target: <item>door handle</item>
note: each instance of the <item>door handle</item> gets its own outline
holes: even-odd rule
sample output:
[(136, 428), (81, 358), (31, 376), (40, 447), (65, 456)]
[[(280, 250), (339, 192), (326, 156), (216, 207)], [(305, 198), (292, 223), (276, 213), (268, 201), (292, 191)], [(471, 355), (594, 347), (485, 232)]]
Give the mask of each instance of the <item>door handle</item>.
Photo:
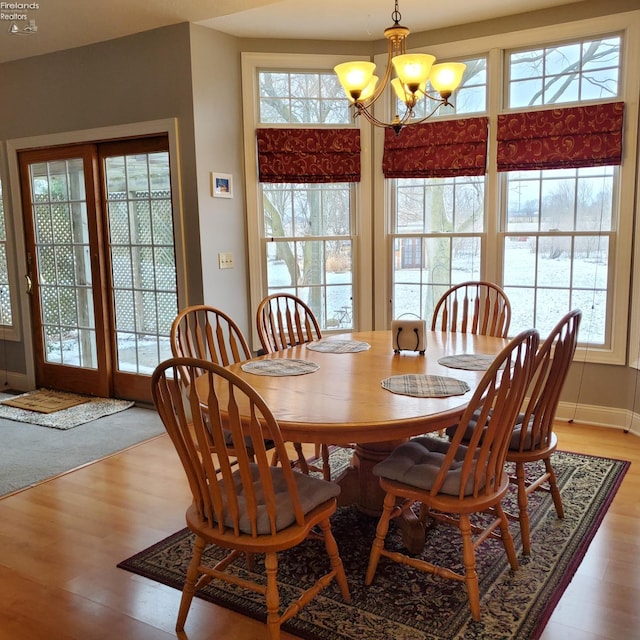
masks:
[(32, 280), (29, 274), (26, 274), (25, 277), (27, 282), (27, 286), (26, 293), (30, 295), (32, 295), (33, 291), (33, 287)]

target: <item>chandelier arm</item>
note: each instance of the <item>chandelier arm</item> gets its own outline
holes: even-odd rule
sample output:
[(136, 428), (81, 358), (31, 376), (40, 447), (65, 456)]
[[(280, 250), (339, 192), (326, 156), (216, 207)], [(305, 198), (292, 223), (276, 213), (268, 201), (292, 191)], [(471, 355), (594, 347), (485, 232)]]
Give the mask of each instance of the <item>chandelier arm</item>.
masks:
[(448, 99), (451, 96), (444, 96), (440, 94), (437, 95), (429, 93), (421, 89), (418, 89), (420, 94), (428, 99), (438, 102), (440, 106), (453, 106)]
[(401, 119), (397, 114), (393, 122), (386, 122), (377, 118), (366, 108), (362, 105), (357, 105), (357, 109), (354, 113), (354, 119), (361, 115), (364, 116), (367, 121), (375, 126), (392, 129), (398, 133), (401, 128), (403, 128), (412, 115), (412, 110), (406, 110)]
[[(411, 118), (414, 112), (413, 108), (407, 108), (402, 117), (396, 116), (392, 122), (386, 122), (377, 118), (363, 104), (356, 104), (356, 109), (354, 113), (354, 119), (361, 115), (369, 122), (375, 126), (393, 129), (398, 134), (401, 129), (405, 126)], [(421, 118), (410, 122), (411, 125), (420, 124), (432, 117), (441, 106), (452, 106), (450, 102), (444, 98), (438, 99), (432, 96), (427, 97), (437, 101), (436, 105), (428, 114)]]
[(403, 53), (403, 40), (399, 41), (399, 42), (393, 38), (389, 38), (387, 44), (387, 63), (384, 74), (378, 83), (372, 96), (364, 103), (368, 107), (372, 105), (380, 98), (390, 81), (393, 68), (392, 60), (395, 55), (399, 55)]
[[(411, 122), (411, 124), (420, 124), (424, 122), (431, 117), (437, 112), (440, 107), (447, 106), (453, 106), (445, 99), (441, 99), (431, 112), (419, 119)], [(435, 99), (430, 96), (431, 99)]]

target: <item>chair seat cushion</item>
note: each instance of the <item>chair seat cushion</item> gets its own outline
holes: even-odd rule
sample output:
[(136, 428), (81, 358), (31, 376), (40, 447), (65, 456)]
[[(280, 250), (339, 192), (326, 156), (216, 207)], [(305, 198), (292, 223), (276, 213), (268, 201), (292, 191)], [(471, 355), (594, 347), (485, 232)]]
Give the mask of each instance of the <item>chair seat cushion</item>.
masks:
[(527, 429), (524, 438), (523, 450), (529, 450), (538, 446), (541, 438), (539, 431), (537, 435), (536, 442), (532, 442), (532, 426), (535, 416), (532, 415), (526, 425), (524, 425), (525, 414), (519, 414), (517, 418), (515, 427), (512, 433), (509, 445), (509, 450), (521, 450), (520, 442), (522, 430)]
[[(517, 417), (515, 426), (510, 440), (509, 447), (510, 450), (519, 450), (521, 434), (525, 417), (525, 413), (520, 413)], [(478, 418), (481, 410), (475, 411), (471, 420), (469, 420), (468, 426), (462, 440), (464, 442), (468, 442), (471, 438), (473, 431), (476, 427)], [(532, 415), (529, 420), (523, 450), (528, 450), (532, 448), (531, 425), (535, 417)], [(456, 426), (447, 428), (446, 433), (449, 438), (452, 438), (457, 428)], [(539, 443), (540, 437), (537, 438), (536, 447)]]
[[(231, 431), (225, 430), (222, 432), (224, 433), (225, 443), (230, 447), (234, 447), (233, 437)], [(273, 440), (269, 439), (265, 439), (265, 448), (268, 450), (272, 449), (274, 446)], [(245, 443), (248, 449), (252, 449), (252, 444), (251, 437), (247, 436), (245, 439)]]
[[(472, 436), (473, 432), (476, 428), (478, 419), (480, 416), (481, 410), (479, 407), (472, 415), (467, 424), (467, 427), (464, 435), (462, 439), (463, 442), (469, 442)], [(446, 435), (451, 439), (456, 431), (459, 425), (454, 425), (446, 429)], [(493, 412), (490, 409), (489, 416), (491, 416)]]
[[(447, 442), (429, 437), (418, 437), (400, 445), (383, 461), (377, 464), (373, 469), (374, 475), (426, 490), (430, 490), (441, 467), (449, 446)], [(468, 448), (460, 445), (439, 493), (450, 495), (459, 495), (463, 460)], [(464, 490), (464, 495), (470, 495), (473, 491), (472, 478), (470, 478)]]
[[(300, 500), (304, 514), (308, 513), (321, 504), (330, 499), (340, 494), (340, 485), (300, 473), (294, 472)], [(286, 528), (295, 522), (295, 517), (282, 467), (271, 467), (270, 471), (273, 481), (276, 500), (276, 529), (279, 531)], [(260, 535), (270, 534), (271, 530), (258, 471), (258, 465), (250, 464), (258, 505), (257, 530)], [(252, 534), (250, 519), (247, 514), (245, 497), (239, 471), (233, 473), (240, 509), (239, 527), (242, 532)], [(225, 516), (225, 526), (233, 527), (233, 523), (230, 517)]]

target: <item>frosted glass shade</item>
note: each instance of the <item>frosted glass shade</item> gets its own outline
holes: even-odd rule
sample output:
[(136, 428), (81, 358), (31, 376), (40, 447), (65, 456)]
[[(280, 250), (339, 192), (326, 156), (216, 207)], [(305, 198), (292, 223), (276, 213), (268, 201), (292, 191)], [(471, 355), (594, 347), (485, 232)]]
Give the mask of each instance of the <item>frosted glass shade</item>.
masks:
[(402, 102), (415, 104), (426, 91), (426, 83), (422, 83), (418, 86), (417, 91), (413, 92), (405, 85), (403, 85), (399, 78), (395, 78), (390, 82), (397, 96)]
[(362, 94), (369, 86), (372, 80), (375, 69), (375, 63), (364, 61), (355, 61), (340, 64), (335, 66), (334, 70), (347, 96), (353, 100), (357, 100), (361, 99)]
[(369, 83), (362, 92), (359, 99), (361, 102), (368, 100), (372, 96), (375, 91), (377, 84), (379, 80), (379, 76), (373, 75)]
[(402, 83), (408, 87), (411, 92), (415, 92), (420, 84), (426, 83), (436, 56), (428, 54), (405, 54), (394, 57), (392, 61), (396, 74)]
[(466, 65), (462, 63), (450, 62), (433, 65), (429, 78), (432, 87), (442, 95), (448, 96), (460, 85)]

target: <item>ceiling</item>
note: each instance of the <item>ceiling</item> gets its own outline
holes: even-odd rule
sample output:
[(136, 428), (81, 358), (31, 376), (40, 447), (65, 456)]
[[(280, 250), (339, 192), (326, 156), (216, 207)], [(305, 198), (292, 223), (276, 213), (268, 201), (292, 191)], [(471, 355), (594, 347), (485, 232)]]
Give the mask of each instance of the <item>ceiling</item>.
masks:
[[(14, 10), (3, 9), (0, 21), (0, 63), (86, 45), (182, 22), (194, 22), (235, 36), (252, 38), (348, 40), (363, 41), (382, 39), (382, 31), (393, 23), (391, 16), (394, 6), (392, 0), (123, 0), (99, 2), (87, 0), (41, 0), (34, 4), (26, 0), (23, 5), (35, 4), (36, 9)], [(428, 3), (423, 0), (399, 0), (402, 24), (416, 32), (479, 21), (572, 3), (579, 0), (447, 0), (437, 3)]]

